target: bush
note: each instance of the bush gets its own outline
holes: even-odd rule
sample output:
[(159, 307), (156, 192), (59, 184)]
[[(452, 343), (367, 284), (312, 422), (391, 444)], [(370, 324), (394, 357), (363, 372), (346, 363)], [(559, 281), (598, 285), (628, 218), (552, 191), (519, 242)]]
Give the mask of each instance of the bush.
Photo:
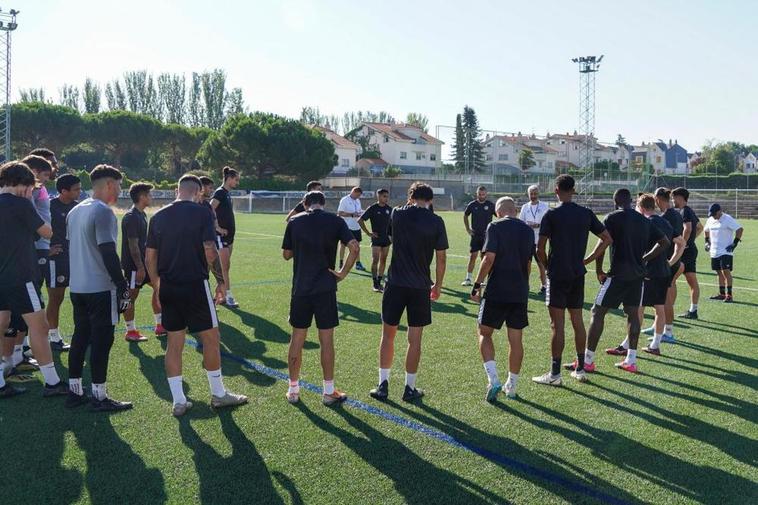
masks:
[(388, 178), (395, 178), (402, 174), (402, 170), (400, 168), (393, 166), (389, 166), (384, 169), (383, 173), (383, 177)]

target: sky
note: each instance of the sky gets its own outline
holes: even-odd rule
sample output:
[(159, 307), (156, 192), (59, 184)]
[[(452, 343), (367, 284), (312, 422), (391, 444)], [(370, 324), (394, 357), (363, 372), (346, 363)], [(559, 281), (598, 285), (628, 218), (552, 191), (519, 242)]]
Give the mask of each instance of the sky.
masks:
[(379, 2), (324, 0), (255, 1), (219, 0), (215, 2), (153, 0), (149, 1), (16, 0), (0, 3), (4, 11), (14, 8), (21, 11), (13, 38), (12, 90), (16, 100), (20, 88), (41, 87), (57, 102), (62, 83), (82, 85), (86, 76), (103, 84), (129, 70), (182, 73), (217, 68), (226, 70), (228, 87), (242, 87), (247, 107), (297, 118), (303, 106), (315, 106), (327, 115), (360, 110), (387, 111), (400, 120), (410, 111), (427, 115), (431, 132), (449, 143), (452, 130), (437, 125), (455, 125), (455, 116), (467, 104), (475, 109), (483, 130), (543, 134), (579, 130), (579, 72), (571, 57), (605, 55), (596, 82), (596, 137), (612, 143), (620, 132), (629, 143), (672, 138), (692, 152), (710, 140), (758, 143), (758, 32), (754, 2), (733, 0), (640, 1), (419, 1), (386, 0)]

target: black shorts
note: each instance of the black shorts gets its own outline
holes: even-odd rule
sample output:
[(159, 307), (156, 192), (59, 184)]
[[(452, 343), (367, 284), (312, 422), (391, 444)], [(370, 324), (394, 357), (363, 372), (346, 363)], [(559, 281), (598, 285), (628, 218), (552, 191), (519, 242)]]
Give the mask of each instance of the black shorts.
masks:
[(49, 249), (37, 249), (36, 252), (37, 256), (37, 260), (39, 272), (39, 282), (41, 287), (43, 283), (47, 281), (49, 277)]
[(670, 267), (670, 286), (673, 286), (675, 283), (675, 278), (682, 264), (680, 259), (675, 265), (674, 265)]
[(671, 284), (671, 279), (667, 277), (662, 278), (653, 278), (644, 280), (642, 302), (642, 306), (649, 307), (659, 305), (665, 305), (667, 296), (668, 289)]
[(116, 290), (108, 291), (93, 293), (71, 293), (70, 296), (73, 308), (73, 316), (75, 328), (79, 329), (115, 326), (119, 323), (119, 317)]
[(350, 231), (356, 241), (361, 242), (362, 240), (362, 234), (361, 230), (352, 230), (352, 229), (348, 231)]
[(124, 270), (124, 276), (127, 282), (130, 289), (140, 289), (151, 282), (149, 276), (146, 271), (145, 277), (142, 283), (138, 283), (136, 277), (137, 272), (130, 270)]
[(546, 305), (550, 307), (562, 309), (579, 309), (583, 307), (584, 301), (584, 294), (585, 278), (583, 274), (582, 276), (571, 279), (555, 279), (547, 278), (546, 289)]
[(481, 301), (478, 318), (478, 324), (486, 326), (496, 329), (501, 329), (504, 322), (508, 328), (520, 330), (528, 326), (528, 318), (527, 303), (505, 303), (490, 301), (485, 298)]
[(21, 315), (17, 313), (11, 313), (10, 323), (5, 335), (6, 337), (15, 338), (18, 332), (27, 333), (28, 331), (28, 327), (25, 321)]
[(45, 282), (49, 288), (65, 288), (69, 286), (70, 276), (70, 267), (68, 254), (59, 254), (48, 258), (47, 263)]
[(399, 326), (403, 312), (407, 310), (407, 325), (410, 327), (422, 327), (431, 324), (431, 302), (429, 289), (422, 289), (403, 287), (389, 284), (385, 289), (382, 301), (382, 321), (391, 326)]
[(715, 258), (711, 258), (711, 266), (712, 270), (716, 271), (727, 270), (732, 271), (733, 267), (733, 255), (729, 254), (725, 254)]
[(19, 316), (37, 312), (44, 309), (45, 305), (40, 295), (40, 288), (35, 282), (28, 282), (27, 283), (15, 286), (4, 287), (0, 288), (0, 311), (8, 311)]
[(388, 247), (391, 245), (391, 241), (390, 237), (385, 235), (386, 236), (380, 236), (376, 238), (371, 237), (371, 243), (372, 247)]
[(207, 279), (180, 283), (160, 282), (159, 299), (162, 309), (162, 324), (167, 331), (172, 332), (187, 330), (191, 333), (197, 333), (218, 327), (218, 319), (213, 297)]
[(638, 307), (642, 304), (642, 300), (644, 280), (622, 280), (611, 277), (607, 277), (605, 281), (601, 286), (595, 300), (595, 304), (602, 307), (614, 309), (623, 304), (626, 307)]
[(695, 245), (688, 245), (685, 249), (681, 258), (681, 261), (684, 265), (684, 273), (696, 272), (698, 252), (698, 250)]
[(306, 296), (292, 296), (290, 305), (289, 322), (293, 328), (302, 329), (310, 327), (315, 317), (316, 327), (320, 330), (326, 330), (334, 328), (339, 325), (339, 319), (336, 295), (336, 291), (332, 291)]
[(483, 250), (485, 242), (485, 235), (481, 234), (473, 234), (470, 239), (470, 253), (480, 252)]
[(235, 235), (235, 231), (231, 230), (224, 236), (218, 235), (216, 236), (217, 240), (217, 245), (218, 249), (227, 248), (233, 244)]

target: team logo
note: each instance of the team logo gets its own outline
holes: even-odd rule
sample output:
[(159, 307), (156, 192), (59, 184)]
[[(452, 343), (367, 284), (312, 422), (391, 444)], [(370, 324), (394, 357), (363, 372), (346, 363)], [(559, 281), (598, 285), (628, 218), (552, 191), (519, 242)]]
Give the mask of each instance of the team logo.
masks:
[(65, 282), (66, 278), (65, 276), (61, 275), (59, 277), (58, 275), (56, 279), (58, 283), (62, 283)]
[(390, 210), (388, 209), (386, 210), (385, 211), (386, 214), (390, 214)]
[(41, 265), (45, 265), (47, 263), (47, 259), (45, 258), (39, 258), (38, 260), (38, 264)]
[(484, 208), (484, 210), (489, 210), (489, 209), (488, 205), (485, 205)]

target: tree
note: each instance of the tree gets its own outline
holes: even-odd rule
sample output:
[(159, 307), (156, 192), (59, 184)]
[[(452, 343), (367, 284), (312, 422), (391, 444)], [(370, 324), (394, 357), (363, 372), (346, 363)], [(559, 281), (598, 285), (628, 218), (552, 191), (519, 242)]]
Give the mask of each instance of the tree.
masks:
[(201, 75), (193, 72), (188, 95), (187, 120), (190, 127), (198, 127), (204, 125), (204, 117), (205, 115), (202, 103), (202, 94)]
[(733, 143), (720, 143), (716, 144), (708, 143), (703, 148), (703, 157), (704, 161), (695, 167), (696, 172), (701, 174), (722, 175), (727, 175), (737, 170), (737, 154), (733, 151), (737, 146)]
[(97, 113), (100, 111), (101, 95), (101, 90), (99, 85), (95, 83), (92, 79), (86, 77), (84, 85), (83, 99), (84, 103), (84, 113)]
[(225, 117), (232, 116), (237, 114), (241, 114), (246, 112), (242, 90), (241, 88), (233, 88), (227, 95), (226, 100), (226, 104)]
[(216, 69), (211, 72), (205, 72), (200, 76), (203, 101), (205, 116), (203, 125), (215, 129), (220, 129), (225, 120), (226, 91), (225, 86), (226, 80), (226, 76), (223, 70)]
[(536, 164), (534, 159), (532, 150), (528, 148), (523, 148), (519, 153), (518, 161), (520, 167), (523, 171), (527, 171)]
[(462, 173), (465, 167), (465, 161), (466, 143), (465, 136), (462, 124), (462, 119), (461, 114), (456, 114), (455, 139), (452, 148), (453, 159), (455, 160), (454, 165), (457, 172)]
[(418, 113), (412, 112), (407, 114), (406, 123), (415, 126), (419, 128), (425, 132), (428, 132), (428, 119), (425, 115)]
[(621, 134), (619, 133), (617, 136), (616, 142), (615, 142), (617, 146), (624, 146), (626, 145), (626, 141), (625, 137)]
[(25, 89), (19, 89), (20, 97), (20, 102), (38, 102), (49, 103), (45, 96), (45, 90), (42, 88), (29, 88)]
[(117, 79), (111, 83), (107, 83), (105, 90), (106, 102), (109, 110), (113, 111), (116, 110), (127, 110), (127, 98), (120, 81)]
[(146, 70), (130, 71), (124, 73), (124, 78), (127, 100), (130, 111), (148, 115), (157, 119), (162, 119), (162, 109), (152, 75), (148, 74)]
[(84, 115), (89, 141), (94, 146), (101, 149), (109, 156), (111, 161), (117, 168), (121, 167), (122, 158), (128, 154), (144, 153), (152, 147), (160, 144), (163, 140), (163, 125), (158, 121), (150, 116), (129, 111), (117, 110)]
[(165, 121), (169, 123), (184, 124), (186, 116), (185, 104), (186, 90), (186, 79), (183, 75), (163, 73), (158, 76), (157, 82), (158, 90), (158, 97), (164, 116)]
[(80, 110), (80, 93), (79, 88), (73, 85), (65, 84), (59, 89), (60, 97), (59, 103), (63, 106), (75, 109), (78, 111)]
[(169, 123), (163, 129), (164, 144), (168, 151), (169, 157), (169, 174), (177, 177), (188, 170), (192, 169), (193, 163), (196, 160), (198, 152), (205, 141), (213, 131), (205, 127), (192, 128), (176, 123)]
[(484, 152), (481, 140), (481, 130), (474, 109), (466, 105), (463, 112), (462, 119), (462, 126), (464, 134), (465, 146), (465, 152), (464, 165), (467, 170), (473, 172), (480, 172), (484, 167)]
[(13, 152), (20, 158), (33, 149), (39, 147), (47, 147), (60, 155), (64, 148), (79, 142), (84, 136), (82, 117), (77, 110), (68, 107), (41, 102), (23, 102), (12, 105), (12, 117), (13, 121), (11, 131)]

